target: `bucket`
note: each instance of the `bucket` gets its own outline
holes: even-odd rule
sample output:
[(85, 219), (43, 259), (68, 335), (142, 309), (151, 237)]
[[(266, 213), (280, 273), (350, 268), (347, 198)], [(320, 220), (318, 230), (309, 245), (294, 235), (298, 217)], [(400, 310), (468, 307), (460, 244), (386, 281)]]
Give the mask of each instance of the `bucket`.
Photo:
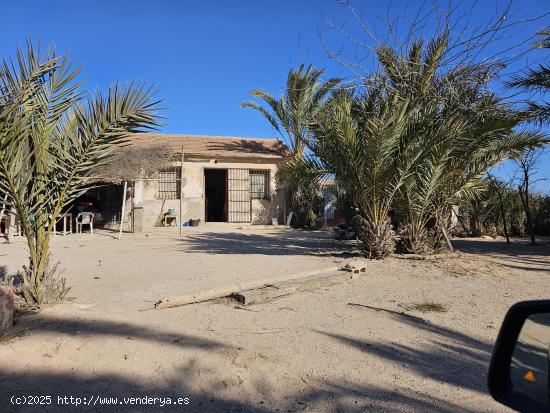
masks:
[(191, 219), (190, 222), (191, 226), (194, 227), (198, 227), (200, 222), (200, 219)]

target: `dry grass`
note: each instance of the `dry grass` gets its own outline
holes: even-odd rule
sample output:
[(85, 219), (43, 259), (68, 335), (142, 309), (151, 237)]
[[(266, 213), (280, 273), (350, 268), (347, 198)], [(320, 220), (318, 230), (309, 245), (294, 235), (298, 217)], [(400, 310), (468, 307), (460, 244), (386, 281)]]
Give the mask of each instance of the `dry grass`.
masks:
[(446, 312), (448, 311), (448, 307), (444, 304), (428, 300), (423, 301), (425, 302), (414, 304), (411, 308), (414, 310), (422, 312), (436, 312), (441, 313)]

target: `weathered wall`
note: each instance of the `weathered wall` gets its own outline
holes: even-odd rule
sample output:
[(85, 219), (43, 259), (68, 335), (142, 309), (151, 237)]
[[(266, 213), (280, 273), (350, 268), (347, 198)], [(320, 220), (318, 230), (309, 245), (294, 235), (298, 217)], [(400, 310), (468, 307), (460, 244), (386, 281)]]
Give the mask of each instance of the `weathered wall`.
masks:
[[(143, 214), (144, 220), (143, 227), (148, 228), (157, 226), (161, 226), (161, 221), (164, 213), (168, 212), (168, 209), (172, 208), (176, 210), (178, 215), (179, 211), (180, 199), (159, 199), (158, 197), (159, 185), (157, 180), (145, 180), (143, 183), (143, 198), (140, 206), (143, 208)], [(135, 204), (138, 205), (137, 198), (135, 198)]]
[[(245, 159), (241, 160), (227, 159), (214, 160), (195, 158), (185, 160), (184, 165), (182, 195), (182, 212), (183, 222), (193, 219), (200, 219), (203, 223), (205, 219), (204, 176), (204, 169), (228, 169), (233, 168), (270, 170), (270, 188), (271, 196), (269, 200), (252, 200), (252, 224), (272, 224), (272, 217), (283, 216), (282, 203), (283, 197), (277, 189), (277, 185), (275, 177), (277, 170), (277, 164), (270, 159)], [(143, 225), (145, 229), (161, 225), (162, 214), (167, 212), (169, 208), (174, 208), (179, 217), (180, 199), (163, 200), (158, 198), (159, 185), (157, 179), (147, 179), (135, 182), (134, 193), (134, 206), (142, 206), (144, 219)], [(179, 167), (180, 163), (173, 163), (174, 166)]]

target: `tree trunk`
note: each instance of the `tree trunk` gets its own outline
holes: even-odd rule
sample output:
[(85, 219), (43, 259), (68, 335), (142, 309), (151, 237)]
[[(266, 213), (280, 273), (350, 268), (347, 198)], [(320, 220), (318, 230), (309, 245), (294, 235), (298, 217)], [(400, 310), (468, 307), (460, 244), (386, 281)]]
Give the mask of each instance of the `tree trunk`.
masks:
[(456, 215), (458, 221), (464, 230), (467, 235), (469, 232), (469, 230), (465, 225), (462, 218), (461, 218), (459, 214), (455, 214), (455, 217)]
[(357, 236), (366, 254), (369, 258), (382, 259), (394, 252), (395, 244), (395, 233), (392, 227), (390, 218), (381, 218), (381, 222), (372, 222), (360, 216), (358, 216), (354, 219), (357, 230)]
[(478, 215), (470, 214), (469, 220), (470, 224), (470, 236), (475, 237), (479, 237), (482, 235), (481, 226), (479, 223), (479, 219)]
[(507, 245), (508, 244), (510, 244), (510, 240), (508, 231), (506, 219), (504, 211), (502, 204), (502, 199), (501, 201), (500, 210), (500, 214), (502, 218), (503, 222), (503, 229)]
[(446, 231), (444, 226), (442, 226), (441, 229), (446, 242), (448, 248), (451, 253), (454, 253), (454, 247), (453, 247), (450, 239)]
[(530, 239), (530, 245), (536, 245), (536, 241), (535, 237), (534, 230), (530, 208), (529, 203), (529, 179), (526, 173), (524, 184), (519, 187), (518, 188), (522, 204), (526, 213), (527, 227)]
[(497, 192), (499, 199), (499, 209), (503, 222), (503, 227), (504, 233), (506, 240), (506, 244), (510, 244), (509, 234), (508, 231), (505, 213), (504, 209), (504, 205), (502, 195), (500, 190), (497, 186)]

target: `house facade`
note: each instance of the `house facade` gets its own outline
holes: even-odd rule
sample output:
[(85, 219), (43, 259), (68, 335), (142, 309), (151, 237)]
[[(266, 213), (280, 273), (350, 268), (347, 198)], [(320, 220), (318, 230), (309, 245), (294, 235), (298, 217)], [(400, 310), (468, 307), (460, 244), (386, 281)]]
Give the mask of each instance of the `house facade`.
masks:
[[(121, 218), (136, 232), (145, 231), (149, 228), (169, 225), (186, 223), (190, 220), (198, 220), (202, 223), (217, 222), (275, 225), (283, 223), (286, 215), (284, 190), (276, 178), (277, 171), (288, 155), (287, 147), (275, 139), (263, 139), (188, 135), (144, 134), (132, 134), (123, 145), (117, 149), (112, 161), (102, 172), (102, 181), (112, 183), (95, 192), (106, 226), (117, 224)], [(122, 199), (121, 185), (125, 181), (126, 187), (124, 212), (118, 205)]]

